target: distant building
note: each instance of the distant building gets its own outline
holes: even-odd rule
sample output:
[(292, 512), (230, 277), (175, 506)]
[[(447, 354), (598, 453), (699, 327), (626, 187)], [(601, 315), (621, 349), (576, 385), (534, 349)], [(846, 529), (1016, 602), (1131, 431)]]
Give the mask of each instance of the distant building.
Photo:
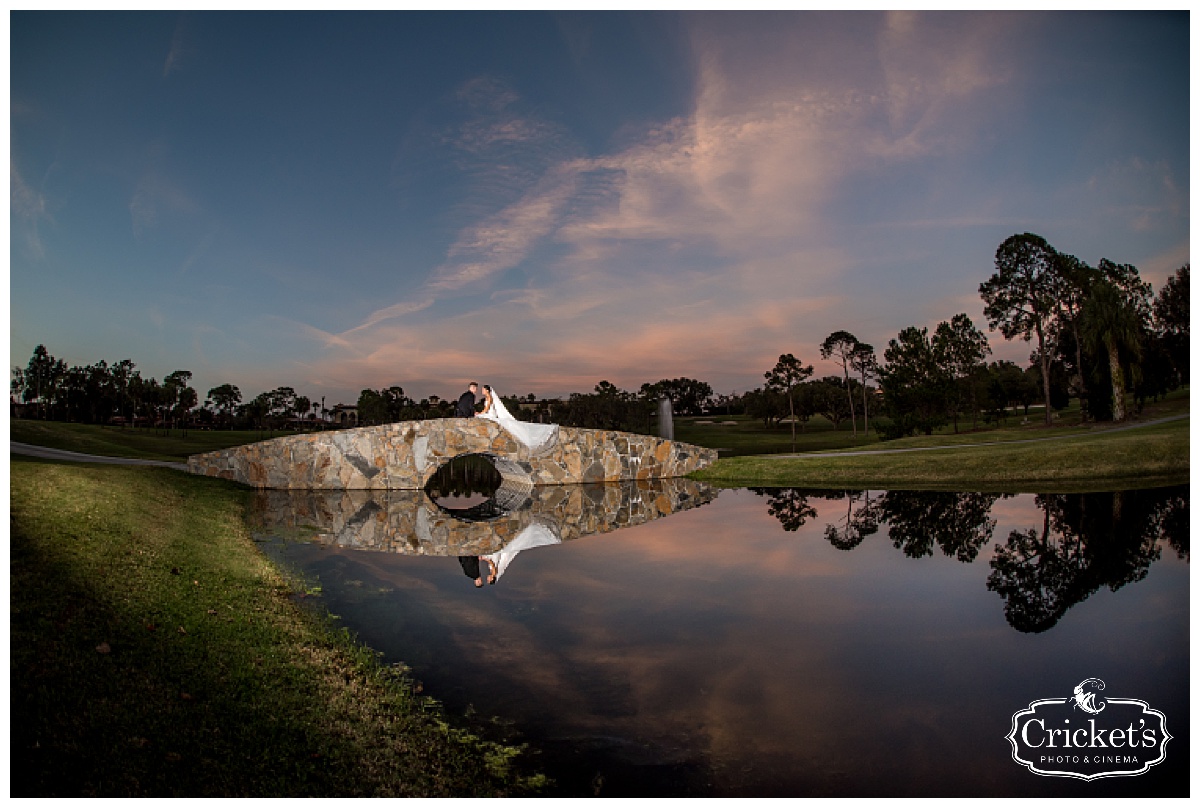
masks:
[(341, 426), (356, 426), (358, 423), (358, 414), (356, 405), (336, 404), (329, 412), (329, 419), (331, 423)]

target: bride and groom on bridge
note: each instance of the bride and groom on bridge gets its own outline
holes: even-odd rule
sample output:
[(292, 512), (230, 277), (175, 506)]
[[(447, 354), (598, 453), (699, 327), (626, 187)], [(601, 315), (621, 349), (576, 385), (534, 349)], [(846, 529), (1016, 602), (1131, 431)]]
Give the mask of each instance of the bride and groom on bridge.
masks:
[(483, 396), (484, 406), (482, 411), (476, 412), (476, 397), (480, 387), (477, 382), (470, 382), (467, 390), (459, 397), (456, 407), (456, 417), (468, 418), (477, 417), (490, 420), (496, 423), (530, 450), (535, 451), (545, 448), (551, 444), (558, 434), (558, 426), (553, 424), (540, 424), (521, 421), (513, 416), (489, 385), (483, 384)]

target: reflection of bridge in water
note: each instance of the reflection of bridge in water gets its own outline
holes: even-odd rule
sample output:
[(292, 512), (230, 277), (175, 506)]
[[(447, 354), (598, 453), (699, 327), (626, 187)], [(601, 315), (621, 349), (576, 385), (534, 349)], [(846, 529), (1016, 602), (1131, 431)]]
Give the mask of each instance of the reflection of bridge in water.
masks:
[(452, 556), (481, 555), (497, 552), (532, 526), (549, 530), (562, 542), (644, 523), (705, 504), (716, 498), (716, 490), (700, 482), (682, 478), (558, 486), (525, 486), (506, 481), (489, 501), (465, 511), (452, 511), (439, 506), (424, 490), (257, 490), (250, 518), (260, 532), (285, 536), (304, 536), (340, 546), (404, 554)]

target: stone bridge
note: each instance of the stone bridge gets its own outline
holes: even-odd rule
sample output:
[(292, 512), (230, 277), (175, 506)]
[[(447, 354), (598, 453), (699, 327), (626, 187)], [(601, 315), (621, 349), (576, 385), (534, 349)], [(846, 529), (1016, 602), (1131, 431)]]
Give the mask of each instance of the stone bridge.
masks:
[(187, 466), (192, 473), (231, 479), (261, 489), (422, 489), (440, 466), (455, 457), (474, 454), (488, 456), (506, 482), (520, 487), (680, 477), (709, 465), (716, 459), (717, 451), (655, 437), (614, 431), (559, 427), (555, 439), (534, 452), (493, 421), (477, 418), (453, 418), (396, 423), (380, 426), (289, 436), (190, 457)]

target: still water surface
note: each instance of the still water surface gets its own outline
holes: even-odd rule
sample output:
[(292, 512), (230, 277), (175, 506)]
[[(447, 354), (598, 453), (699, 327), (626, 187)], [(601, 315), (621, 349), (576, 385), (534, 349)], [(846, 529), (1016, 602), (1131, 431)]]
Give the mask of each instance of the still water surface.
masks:
[[(321, 585), (325, 606), (390, 662), (403, 662), (448, 711), (530, 744), (536, 766), (555, 779), (555, 793), (578, 795), (867, 796), (1181, 796), (1189, 793), (1188, 487), (1072, 495), (713, 489), (687, 480), (500, 493), (497, 499), (461, 490), (432, 498), (421, 492), (259, 495), (258, 516), (268, 553)], [(1068, 697), (1075, 685), (1092, 676), (1107, 682), (1106, 696), (1142, 699), (1164, 714), (1171, 735), (1165, 761), (1141, 776), (1084, 781), (1037, 776), (1015, 762), (1006, 736), (1014, 713), (1037, 699)], [(477, 589), (457, 557), (506, 549), (500, 580)]]

